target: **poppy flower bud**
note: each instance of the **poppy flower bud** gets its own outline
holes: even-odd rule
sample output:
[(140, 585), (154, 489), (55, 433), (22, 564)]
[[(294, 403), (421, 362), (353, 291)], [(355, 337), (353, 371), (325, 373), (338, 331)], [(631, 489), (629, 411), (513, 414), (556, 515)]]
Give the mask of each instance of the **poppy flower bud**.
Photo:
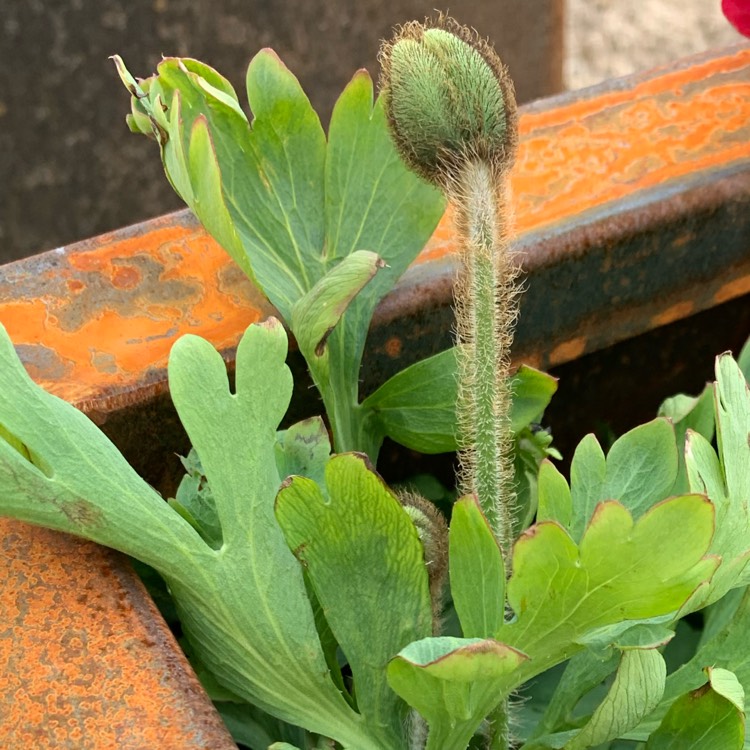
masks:
[(431, 26), (413, 22), (398, 29), (393, 40), (381, 48), (381, 88), (392, 135), (403, 159), (416, 172), (442, 188), (449, 185), (466, 159), (480, 159), (497, 172), (505, 171), (512, 163), (516, 138), (516, 107), (513, 86), (502, 63), (490, 45), (477, 34), (442, 15)]

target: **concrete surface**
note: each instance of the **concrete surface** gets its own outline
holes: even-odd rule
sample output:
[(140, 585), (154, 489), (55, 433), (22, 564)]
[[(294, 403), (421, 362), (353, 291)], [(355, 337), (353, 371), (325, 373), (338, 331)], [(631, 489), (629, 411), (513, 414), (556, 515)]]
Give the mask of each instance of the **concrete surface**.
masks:
[[(123, 120), (129, 104), (107, 56), (119, 51), (135, 74), (148, 75), (163, 53), (198, 57), (220, 70), (241, 90), (247, 61), (260, 46), (272, 45), (301, 80), (325, 120), (337, 94), (356, 68), (363, 65), (373, 70), (379, 38), (389, 35), (391, 24), (430, 13), (434, 3), (423, 0), (365, 0), (354, 5), (346, 0), (327, 0), (321, 4), (258, 0), (73, 0), (61, 4), (39, 0), (4, 0), (0, 17), (0, 262), (39, 252), (146, 219), (181, 207), (163, 175), (154, 143), (128, 133)], [(464, 23), (473, 24), (493, 40), (510, 67), (521, 101), (547, 95), (561, 88), (563, 37), (566, 50), (564, 65), (566, 86), (577, 88), (741, 38), (721, 16), (718, 0), (493, 0), (480, 0), (449, 8)]]

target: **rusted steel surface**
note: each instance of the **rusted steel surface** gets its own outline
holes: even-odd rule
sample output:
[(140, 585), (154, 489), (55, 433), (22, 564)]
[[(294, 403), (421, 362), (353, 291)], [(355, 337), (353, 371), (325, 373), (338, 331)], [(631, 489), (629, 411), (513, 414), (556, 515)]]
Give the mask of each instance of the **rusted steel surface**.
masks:
[[(519, 157), (512, 175), (517, 231), (515, 246), (528, 276), (514, 346), (514, 359), (546, 368), (563, 363), (750, 292), (750, 48), (745, 44), (718, 56), (702, 55), (654, 72), (608, 82), (592, 88), (543, 100), (521, 109)], [(449, 222), (443, 222), (422, 255), (422, 264), (408, 271), (397, 290), (380, 307), (380, 321), (396, 321), (413, 312), (420, 318), (417, 337), (436, 331), (442, 345), (449, 343), (451, 258), (452, 238)], [(384, 369), (395, 335), (403, 336), (400, 349), (408, 352), (416, 342), (408, 330), (394, 335), (392, 325), (385, 334), (375, 327), (371, 349)]]
[[(518, 231), (516, 246), (528, 275), (515, 357), (546, 367), (562, 363), (750, 293), (750, 47), (742, 46), (657, 71), (536, 103), (522, 109), (520, 155), (512, 178)], [(3, 523), (0, 602), (0, 690), (0, 746), (50, 748), (223, 747), (226, 737), (203, 744), (198, 729), (216, 720), (168, 635), (152, 622), (152, 608), (130, 576), (109, 553), (62, 536)], [(184, 332), (209, 338), (229, 360), (243, 328), (272, 310), (186, 211), (0, 268), (0, 321), (7, 327), (32, 375), (46, 388), (78, 405), (106, 428), (126, 420), (134, 434), (121, 438), (137, 447), (151, 445), (130, 419), (137, 414), (150, 421), (155, 441), (165, 431), (166, 365), (170, 345)], [(413, 268), (380, 307), (373, 326), (364, 377), (366, 389), (406, 364), (449, 344), (453, 238), (449, 211)], [(104, 704), (89, 703), (89, 680), (100, 673), (113, 681), (96, 685)], [(163, 712), (176, 715), (175, 702), (186, 710), (165, 730)], [(121, 724), (116, 742), (104, 727), (108, 718)], [(141, 731), (164, 732), (142, 740)], [(102, 634), (113, 634), (108, 648)]]
[[(543, 366), (558, 364), (648, 329), (750, 291), (750, 254), (747, 237), (750, 208), (750, 47), (741, 45), (721, 54), (702, 56), (662, 70), (543, 100), (522, 109), (519, 157), (512, 178), (518, 249), (529, 277), (516, 342), (516, 355)], [(168, 348), (183, 333), (201, 334), (229, 353), (246, 325), (269, 313), (270, 308), (187, 212), (184, 211), (0, 268), (0, 315), (33, 375), (48, 389), (90, 411), (108, 410), (150, 396), (164, 384)], [(428, 334), (447, 344), (453, 240), (449, 210), (415, 265), (381, 307), (373, 326), (375, 353), (390, 359), (396, 350), (420, 354)], [(414, 312), (426, 318), (417, 331), (409, 331)]]
[(121, 555), (69, 536), (0, 518), (0, 556), (3, 568), (0, 589), (0, 746), (6, 750), (223, 750), (236, 747), (216, 712), (209, 703), (183, 655), (139, 580), (135, 577)]

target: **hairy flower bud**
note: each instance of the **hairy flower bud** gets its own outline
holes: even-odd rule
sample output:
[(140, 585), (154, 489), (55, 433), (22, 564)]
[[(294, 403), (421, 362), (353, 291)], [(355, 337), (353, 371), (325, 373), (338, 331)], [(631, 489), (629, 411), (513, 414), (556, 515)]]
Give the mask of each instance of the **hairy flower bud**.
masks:
[(448, 530), (445, 520), (437, 508), (429, 501), (417, 494), (410, 492), (401, 492), (398, 496), (399, 501), (416, 527), (424, 552), (425, 565), (427, 569), (432, 605), (434, 631), (438, 633), (438, 625), (443, 603), (443, 589), (448, 568)]
[(427, 26), (414, 21), (398, 29), (393, 40), (381, 48), (381, 87), (393, 137), (403, 158), (412, 169), (441, 188), (450, 184), (458, 167), (468, 159), (480, 159), (497, 172), (505, 171), (513, 161), (516, 138), (516, 106), (512, 84), (502, 63), (490, 45), (473, 32), (445, 16)]

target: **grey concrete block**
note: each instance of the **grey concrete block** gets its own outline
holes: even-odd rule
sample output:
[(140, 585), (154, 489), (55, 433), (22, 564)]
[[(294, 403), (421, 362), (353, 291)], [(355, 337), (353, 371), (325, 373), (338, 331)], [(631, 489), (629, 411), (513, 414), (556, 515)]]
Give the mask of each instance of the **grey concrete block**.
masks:
[[(180, 206), (164, 178), (154, 143), (128, 133), (123, 120), (130, 104), (107, 56), (119, 52), (135, 75), (150, 75), (162, 54), (198, 57), (219, 70), (242, 92), (246, 64), (259, 47), (272, 46), (301, 81), (325, 121), (336, 97), (356, 69), (365, 66), (377, 77), (376, 55), (380, 39), (390, 35), (392, 25), (430, 14), (434, 3), (409, 0), (387, 3), (382, 0), (308, 0), (304, 2), (257, 0), (71, 0), (61, 3), (46, 0), (3, 0), (0, 16), (0, 262), (22, 257), (158, 215)], [(520, 102), (561, 90), (563, 0), (484, 0), (451, 8), (461, 22), (472, 25), (493, 40), (514, 77)]]

